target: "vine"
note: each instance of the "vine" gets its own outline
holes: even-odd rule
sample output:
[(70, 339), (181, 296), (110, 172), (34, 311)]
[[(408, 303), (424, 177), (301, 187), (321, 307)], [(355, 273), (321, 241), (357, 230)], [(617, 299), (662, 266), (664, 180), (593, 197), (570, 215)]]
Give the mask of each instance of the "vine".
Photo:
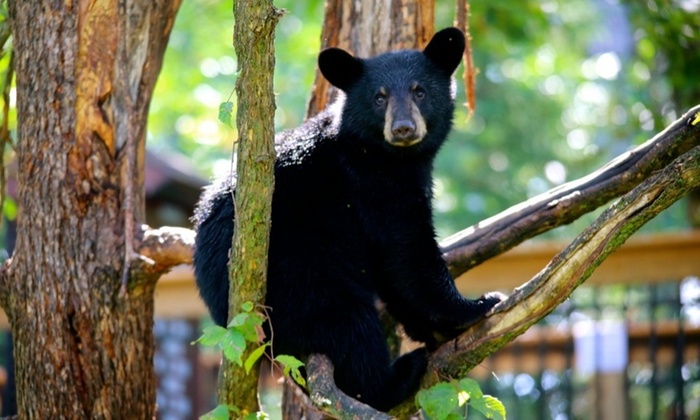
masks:
[[(263, 325), (269, 318), (265, 307), (261, 307), (261, 310), (255, 310), (255, 305), (249, 301), (245, 301), (241, 306), (242, 312), (235, 315), (225, 328), (218, 325), (214, 325), (204, 328), (203, 335), (191, 344), (199, 343), (203, 345), (219, 348), (226, 359), (244, 369), (247, 375), (257, 361), (264, 355), (269, 359), (273, 368), (281, 366), (283, 375), (290, 377), (302, 387), (306, 387), (306, 382), (301, 372), (304, 363), (291, 355), (274, 355), (270, 341), (265, 341), (266, 336), (263, 330)], [(240, 413), (239, 407), (222, 404), (200, 418), (207, 420), (229, 419), (229, 413), (242, 414), (246, 420), (255, 419), (266, 419), (268, 415), (263, 412)], [(249, 344), (257, 347), (244, 359), (243, 356)], [(272, 328), (270, 329), (273, 336)]]

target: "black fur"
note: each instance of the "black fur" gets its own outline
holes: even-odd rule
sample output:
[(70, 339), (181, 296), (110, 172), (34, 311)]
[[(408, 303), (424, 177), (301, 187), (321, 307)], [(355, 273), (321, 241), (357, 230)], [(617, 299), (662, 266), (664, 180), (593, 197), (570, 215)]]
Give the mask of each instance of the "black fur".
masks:
[[(463, 33), (451, 27), (436, 34), (424, 52), (408, 50), (388, 53), (369, 59), (357, 59), (338, 49), (325, 50), (319, 57), (319, 65), (325, 77), (345, 92), (345, 98), (298, 128), (278, 135), (266, 305), (271, 307), (275, 354), (289, 354), (302, 358), (312, 353), (325, 353), (334, 364), (336, 384), (349, 395), (382, 410), (390, 409), (416, 389), (426, 368), (427, 350), (419, 349), (391, 362), (374, 302), (378, 296), (411, 337), (433, 347), (439, 344), (435, 337), (451, 338), (485, 314), (500, 298), (488, 295), (477, 300), (464, 299), (457, 291), (436, 243), (432, 221), (431, 198), (433, 159), (450, 130), (453, 116), (452, 75), (464, 51)], [(232, 180), (218, 181), (204, 192), (195, 215), (197, 233), (194, 261), (197, 284), (216, 324), (226, 324), (228, 287), (227, 264), (233, 227)], [(384, 139), (385, 109), (376, 97), (382, 88), (392, 100), (415, 100), (428, 132), (420, 143), (409, 147), (397, 147)], [(410, 96), (417, 85), (426, 93), (423, 97)]]

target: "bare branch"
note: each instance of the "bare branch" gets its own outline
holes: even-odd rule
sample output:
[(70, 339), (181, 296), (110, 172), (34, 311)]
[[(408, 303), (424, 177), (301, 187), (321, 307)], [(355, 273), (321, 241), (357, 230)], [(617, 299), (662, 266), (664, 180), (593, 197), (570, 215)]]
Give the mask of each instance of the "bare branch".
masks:
[(594, 173), (546, 192), (449, 237), (442, 242), (443, 255), (450, 267), (452, 273), (456, 276), (481, 263), (512, 248), (525, 240), (556, 227), (567, 224), (611, 200), (629, 191), (645, 179), (700, 143), (700, 125), (693, 125), (692, 121), (700, 110), (700, 106), (695, 106), (679, 119), (653, 138), (631, 151), (619, 156)]

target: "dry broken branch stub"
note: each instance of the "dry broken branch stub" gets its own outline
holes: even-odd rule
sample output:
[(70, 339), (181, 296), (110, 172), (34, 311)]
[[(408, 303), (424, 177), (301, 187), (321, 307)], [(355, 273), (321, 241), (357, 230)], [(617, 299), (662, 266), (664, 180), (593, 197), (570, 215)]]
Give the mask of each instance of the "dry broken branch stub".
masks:
[(149, 270), (152, 272), (164, 272), (177, 265), (184, 264), (190, 264), (192, 261), (194, 238), (195, 234), (193, 230), (184, 228), (164, 226), (158, 229), (152, 229), (145, 225), (142, 226), (143, 234), (143, 238), (138, 249), (138, 253), (151, 261), (151, 266)]
[(449, 237), (441, 243), (443, 253), (452, 273), (456, 276), (481, 263), (508, 250), (527, 239), (554, 228), (571, 222), (611, 200), (629, 191), (645, 179), (700, 143), (700, 125), (692, 125), (693, 119), (700, 110), (700, 106), (695, 106), (663, 131), (640, 146), (616, 158), (592, 174), (560, 186), (508, 209), (501, 213)]

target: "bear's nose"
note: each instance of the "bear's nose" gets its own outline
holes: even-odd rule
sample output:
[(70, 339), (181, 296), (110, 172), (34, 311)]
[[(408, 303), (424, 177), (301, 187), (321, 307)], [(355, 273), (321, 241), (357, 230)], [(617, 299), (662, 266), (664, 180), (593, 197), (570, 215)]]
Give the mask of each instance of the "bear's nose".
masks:
[(396, 120), (392, 125), (392, 133), (396, 140), (404, 140), (413, 139), (415, 136), (416, 126), (414, 122), (410, 120)]

